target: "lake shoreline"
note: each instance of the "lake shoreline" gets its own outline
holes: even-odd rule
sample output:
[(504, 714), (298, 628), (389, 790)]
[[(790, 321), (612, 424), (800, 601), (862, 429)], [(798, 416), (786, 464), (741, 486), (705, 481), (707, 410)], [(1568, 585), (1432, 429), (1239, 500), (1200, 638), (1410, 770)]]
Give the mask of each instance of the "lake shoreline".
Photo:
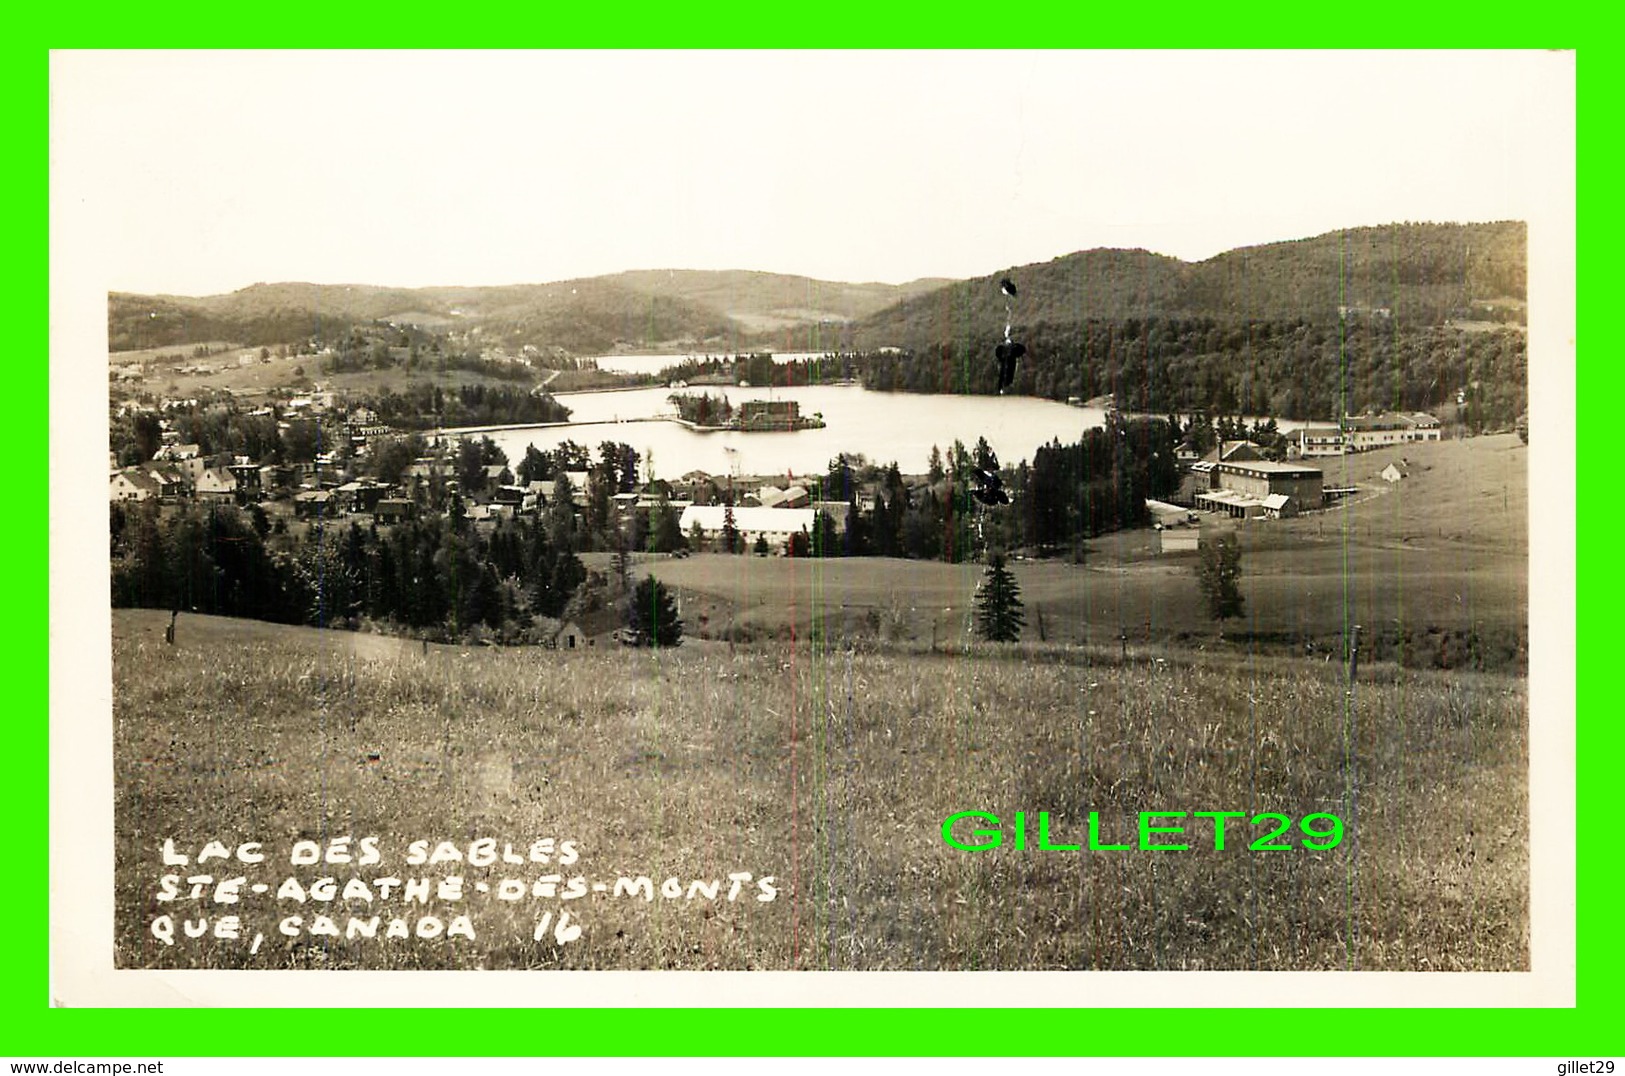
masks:
[(883, 392), (852, 384), (801, 386), (703, 386), (713, 395), (723, 394), (734, 406), (753, 400), (797, 401), (802, 415), (823, 415), (824, 427), (793, 430), (706, 429), (675, 421), (668, 385), (577, 393), (567, 401), (573, 413), (562, 423), (499, 423), (440, 428), (444, 436), (491, 436), (511, 460), (523, 458), (529, 444), (544, 452), (567, 440), (597, 444), (606, 441), (630, 444), (644, 458), (656, 457), (658, 471), (671, 474), (701, 469), (709, 473), (821, 474), (836, 455), (862, 456), (883, 466), (895, 462), (904, 473), (926, 474), (933, 445), (945, 455), (956, 440), (970, 447), (984, 436), (1002, 460), (1014, 464), (1053, 440), (1073, 444), (1087, 428), (1104, 424), (1105, 413), (1036, 397)]

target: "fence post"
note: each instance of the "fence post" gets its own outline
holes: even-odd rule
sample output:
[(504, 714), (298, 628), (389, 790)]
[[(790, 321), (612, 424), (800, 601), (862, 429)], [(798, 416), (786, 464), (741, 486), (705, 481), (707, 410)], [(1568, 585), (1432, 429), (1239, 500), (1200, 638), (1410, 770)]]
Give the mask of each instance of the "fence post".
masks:
[(1359, 640), (1361, 626), (1357, 624), (1352, 626), (1349, 645), (1348, 666), (1348, 683), (1351, 690), (1355, 682), (1358, 668)]

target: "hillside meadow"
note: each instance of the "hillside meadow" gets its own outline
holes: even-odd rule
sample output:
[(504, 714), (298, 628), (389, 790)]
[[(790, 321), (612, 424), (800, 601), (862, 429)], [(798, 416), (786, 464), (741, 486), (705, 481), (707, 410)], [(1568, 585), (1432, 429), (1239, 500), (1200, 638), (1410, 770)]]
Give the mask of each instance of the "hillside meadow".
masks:
[[(236, 356), (259, 348), (213, 344), (224, 350), (196, 360), (190, 356), (191, 345), (108, 353), (110, 366), (139, 362), (147, 367), (146, 380), (127, 387), (136, 391), (183, 398), (200, 392), (223, 391), (246, 397), (257, 397), (318, 381), (326, 388), (342, 393), (379, 394), (388, 391), (406, 391), (411, 384), (430, 384), (443, 388), (467, 385), (504, 386), (533, 384), (529, 379), (517, 382), (462, 368), (436, 369), (426, 364), (413, 369), (404, 379), (400, 369), (330, 372), (323, 369), (323, 356), (309, 355), (272, 356), (271, 361), (238, 366)], [(209, 374), (174, 373), (173, 366), (190, 367), (199, 361), (217, 369)], [(184, 355), (179, 361), (160, 361), (164, 356)]]
[[(1026, 638), (1079, 645), (1113, 645), (1124, 635), (1133, 646), (1201, 648), (1210, 653), (1340, 656), (1351, 625), (1361, 624), (1365, 655), (1420, 668), (1474, 668), (1517, 672), (1528, 668), (1528, 450), (1514, 434), (1403, 446), (1320, 462), (1328, 486), (1359, 486), (1360, 492), (1342, 505), (1289, 520), (1235, 522), (1200, 512), (1203, 532), (1235, 531), (1243, 548), (1243, 616), (1218, 626), (1206, 615), (1194, 577), (1196, 552), (1160, 554), (1157, 532), (1147, 528), (1104, 535), (1088, 542), (1084, 562), (1027, 559), (1011, 563), (1026, 607)], [(647, 558), (639, 565), (682, 594), (690, 631), (720, 640), (875, 638), (924, 649), (968, 641), (982, 565), (868, 558), (809, 560), (702, 554), (683, 559)], [(1405, 459), (1410, 476), (1393, 486), (1379, 478), (1384, 467)]]
[[(733, 648), (706, 640), (671, 651), (468, 649), (181, 614), (175, 646), (163, 641), (167, 612), (113, 611), (117, 965), (124, 967), (340, 968), (1525, 970), (1528, 966), (1527, 682), (1516, 676), (1367, 664), (1351, 688), (1335, 662), (1183, 650), (1043, 645), (917, 649), (773, 642)], [(1039, 850), (1036, 824), (1045, 811), (1051, 844), (1083, 844), (1094, 811), (1102, 844), (1133, 844), (1139, 811), (1338, 814), (1343, 839), (1316, 851), (1294, 826), (1280, 851), (1252, 850), (1273, 827), (1233, 817), (1221, 852), (1206, 820), (1183, 819), (1190, 850)], [(944, 819), (971, 810), (1002, 818), (1000, 847), (968, 852), (944, 843)], [(1014, 812), (1026, 812), (1026, 848), (1015, 848)], [(212, 840), (230, 858), (197, 862)], [(950, 831), (969, 844), (976, 820)]]

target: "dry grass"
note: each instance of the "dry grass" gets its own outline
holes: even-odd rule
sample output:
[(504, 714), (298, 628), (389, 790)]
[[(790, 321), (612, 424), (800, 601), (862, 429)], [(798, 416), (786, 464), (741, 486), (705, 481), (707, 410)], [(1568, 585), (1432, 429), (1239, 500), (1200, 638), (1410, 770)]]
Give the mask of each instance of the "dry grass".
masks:
[[(1370, 670), (1350, 698), (1330, 666), (1288, 659), (1112, 660), (1113, 652), (1040, 646), (952, 654), (822, 651), (803, 645), (645, 653), (421, 649), (395, 640), (197, 617), (183, 617), (178, 647), (162, 645), (163, 613), (114, 611), (117, 952), (120, 966), (984, 969), (1520, 969), (1528, 967), (1526, 683), (1514, 677)], [(156, 903), (162, 842), (263, 841), (273, 861), (241, 872), (259, 880), (462, 874), (469, 883), (550, 868), (406, 868), (400, 854), (411, 839), (466, 841), (483, 835), (522, 844), (546, 836), (578, 841), (581, 859), (563, 875), (716, 878), (736, 870), (777, 877), (778, 899), (644, 901), (594, 894), (567, 906), (586, 932), (570, 945), (531, 941), (532, 922), (560, 901), (467, 899), (478, 940), (347, 941), (276, 934), (278, 916), (314, 909), (252, 896), (235, 910), (267, 940), (254, 957), (243, 942), (181, 939), (167, 948), (145, 931), (154, 915), (198, 916), (199, 902)], [(1072, 840), (1090, 809), (1119, 834), (1140, 810), (1334, 811), (1349, 821), (1349, 839), (1332, 851), (1251, 852), (1236, 839), (1223, 852), (955, 851), (940, 839), (943, 818), (961, 810), (1052, 812), (1055, 840)], [(376, 835), (387, 858), (377, 867), (289, 868), (292, 840)]]

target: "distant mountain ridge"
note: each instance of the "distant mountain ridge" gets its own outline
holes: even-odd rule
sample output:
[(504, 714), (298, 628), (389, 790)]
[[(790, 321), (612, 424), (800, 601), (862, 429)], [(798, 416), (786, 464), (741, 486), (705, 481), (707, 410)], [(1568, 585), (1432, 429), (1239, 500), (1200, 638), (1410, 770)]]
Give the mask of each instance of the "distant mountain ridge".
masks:
[[(1310, 238), (1235, 249), (1194, 264), (1143, 250), (1094, 249), (962, 281), (928, 278), (904, 284), (846, 283), (755, 271), (643, 270), (543, 284), (405, 289), (366, 285), (256, 284), (229, 294), (198, 298), (111, 293), (108, 308), (110, 346), (117, 351), (219, 340), (255, 346), (337, 335), (355, 323), (384, 321), (471, 333), (494, 344), (531, 345), (585, 355), (629, 348), (681, 350), (927, 348), (1001, 334), (1008, 314), (1018, 326), (1079, 324), (1094, 319), (1197, 317), (1236, 321), (1303, 321), (1324, 326), (1346, 316), (1389, 318), (1402, 325), (1427, 326), (1470, 316), (1501, 301), (1497, 317), (1518, 319), (1526, 296), (1527, 230), (1521, 221), (1459, 224), (1403, 224), (1345, 229)], [(1008, 307), (996, 284), (1003, 275), (1017, 281), (1018, 296)]]
[(321, 285), (305, 283), (259, 283), (228, 294), (196, 298), (112, 292), (109, 298), (110, 347), (124, 350), (223, 340), (249, 345), (275, 344), (340, 333), (355, 323), (389, 321), (441, 330), (474, 330), (494, 343), (562, 348), (576, 354), (602, 353), (625, 347), (691, 349), (752, 347), (847, 346), (843, 328), (896, 302), (940, 287), (949, 281), (934, 278), (900, 285), (838, 283), (791, 275), (743, 271), (645, 270), (549, 283), (475, 287), (450, 286), (407, 289), (362, 285)]

